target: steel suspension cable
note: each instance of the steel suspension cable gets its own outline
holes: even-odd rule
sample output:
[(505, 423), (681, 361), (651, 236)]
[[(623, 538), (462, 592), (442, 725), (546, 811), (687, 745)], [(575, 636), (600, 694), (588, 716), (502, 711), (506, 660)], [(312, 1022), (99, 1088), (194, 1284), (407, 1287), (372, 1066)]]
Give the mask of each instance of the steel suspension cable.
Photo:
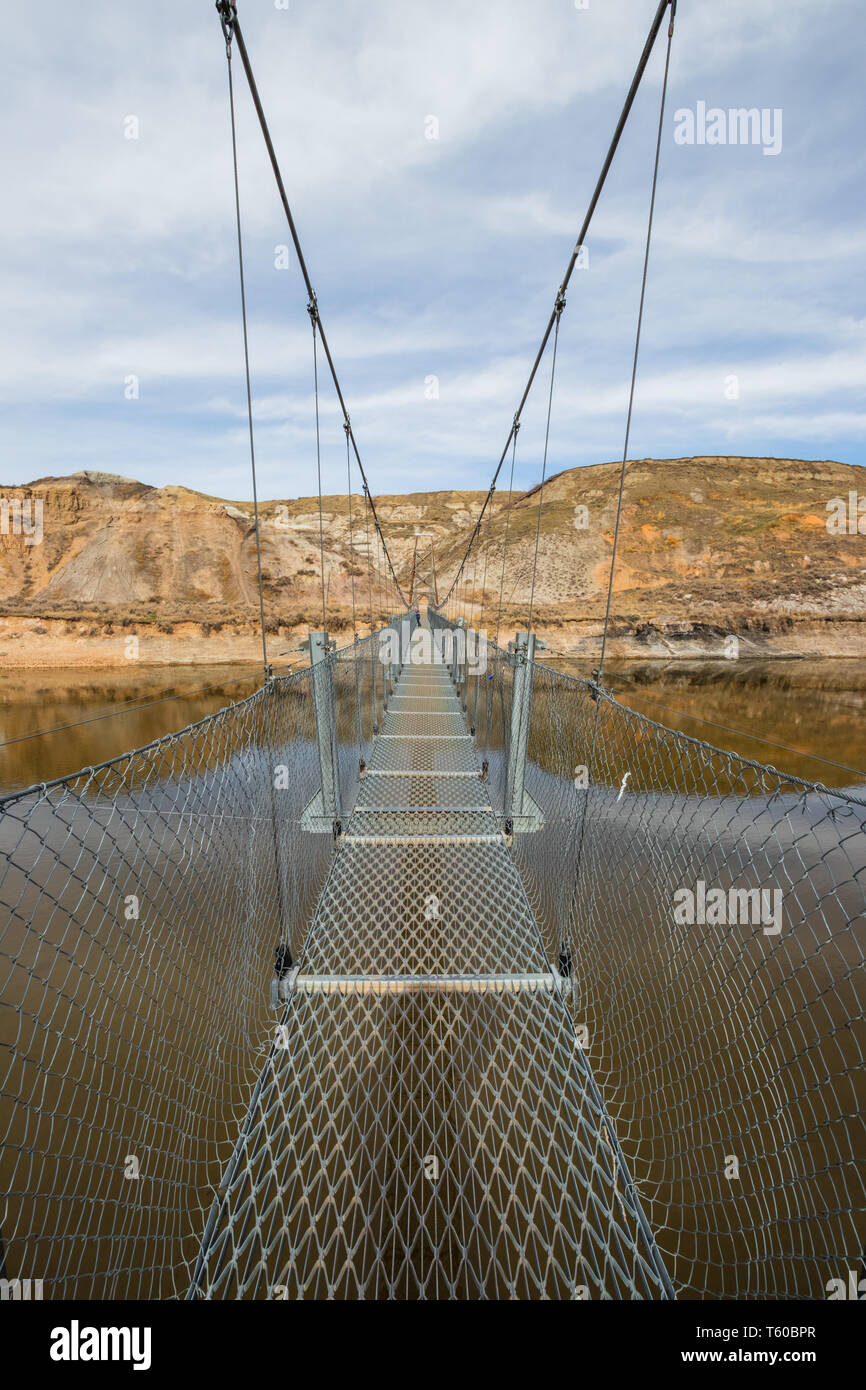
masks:
[(322, 608), (322, 629), (324, 633), (327, 629), (324, 550), (324, 536), (321, 461), (320, 424), (318, 378), (317, 319), (317, 307), (314, 297), (307, 306), (312, 324), (316, 440), (318, 505), (320, 538), (320, 561)]
[(472, 628), (472, 621), (474, 614), (474, 608), (476, 604), (478, 563), (479, 553), (478, 547), (476, 547), (473, 571), (472, 584), (470, 594), (470, 605), (468, 621), (468, 626)]
[[(216, 6), (229, 53), (233, 39), (237, 42), (238, 49), (259, 123), (307, 293), (309, 302), (316, 302), (316, 298), (287, 196), (284, 184), (239, 21), (234, 0), (216, 0)], [(341, 411), (362, 480), (367, 484), (368, 480), (358, 448), (321, 317), (317, 314), (319, 334)], [(382, 537), (383, 549), (397, 592), (408, 608), (382, 533), (372, 496), (370, 494), (370, 506), (375, 528)]]
[(625, 432), (622, 464), (620, 474), (615, 527), (612, 549), (602, 641), (597, 680), (602, 683), (613, 588), (615, 566), (621, 522), (621, 516), (639, 353), (646, 290), (663, 127), (676, 5), (676, 0), (672, 0), (671, 16), (668, 32), (652, 181), (634, 349)]
[(265, 678), (269, 678), (270, 670), (268, 659), (264, 603), (260, 529), (257, 492), (249, 349), (240, 204), (235, 111), (234, 101), (231, 41), (226, 36), (226, 51), (231, 125), (231, 132), (237, 235), (247, 406), (257, 565), (257, 572), (262, 651)]
[(527, 627), (527, 632), (531, 631), (541, 526), (542, 508), (546, 475), (555, 373), (559, 330), (562, 310), (565, 305), (564, 295), (559, 297), (554, 335), (546, 425), (543, 458), (542, 475), (540, 484), (536, 532)]
[[(676, 0), (672, 0), (667, 42), (647, 228), (630, 388), (622, 466), (620, 476), (615, 533), (612, 550), (607, 602), (603, 632), (600, 665), (594, 677), (600, 687), (603, 677), (603, 668), (622, 505), (626, 465), (646, 286), (663, 125), (676, 6)], [(599, 723), (600, 699), (596, 691), (592, 734), (585, 771), (587, 780), (579, 831), (572, 896), (572, 915), (578, 895), (583, 861), (584, 836), (589, 798), (589, 791), (594, 773)]]
[[(351, 461), (348, 430), (344, 427), (346, 438), (347, 484), (351, 593), (353, 647), (358, 647), (358, 634), (355, 589), (355, 556), (353, 526)], [(361, 660), (356, 650), (353, 662), (355, 668), (356, 724), (359, 761), (359, 767), (363, 762), (363, 746), (361, 692)]]
[(380, 623), (383, 623), (386, 613), (386, 602), (387, 596), (385, 590), (382, 569), (382, 565), (380, 557), (381, 541), (377, 531), (375, 536), (376, 546), (376, 563), (378, 619)]
[(520, 421), (515, 421), (512, 431), (512, 452), (509, 482), (509, 492), (504, 535), (499, 597), (495, 642), (498, 646), (500, 636), (508, 542), (513, 496), (513, 486), (515, 466), (517, 437), (520, 429)]
[(351, 461), (348, 431), (344, 425), (346, 433), (347, 455), (347, 488), (350, 558), (351, 597), (353, 640), (358, 641), (355, 587), (355, 557), (353, 533), (353, 521), (351, 479)]
[[(550, 336), (555, 327), (559, 297), (564, 296), (579, 256), (622, 135), (667, 9), (671, 7), (671, 20), (672, 24), (676, 0), (660, 0), (651, 25), (615, 130), (564, 275), (557, 292), (556, 300), (548, 321), (508, 436), (493, 475), (492, 483), (481, 509), (480, 521), (490, 502), (496, 482), (508, 452), (515, 426), (519, 422)], [(456, 585), (478, 532), (474, 528), (451, 588)], [(450, 597), (450, 590), (444, 601)]]
[(485, 638), (485, 650), (483, 663), (480, 662), (485, 593), (490, 546), (490, 535), (492, 519), (491, 515), (486, 540), (483, 547), (484, 557), (480, 595), (478, 622), (478, 626), (476, 630), (476, 655), (479, 660), (479, 667), (476, 673), (474, 706), (473, 711), (472, 724), (473, 732), (478, 726), (478, 709), (482, 674), (486, 674), (488, 655), (488, 646)]
[(492, 523), (493, 519), (492, 514), (488, 523), (486, 543), (484, 547), (484, 563), (482, 575), (481, 592), (479, 612), (478, 627), (480, 633), (482, 627), (485, 602), (486, 587), (491, 544), (492, 538)]
[(365, 486), (363, 493), (364, 499), (365, 550), (366, 549), (370, 617), (370, 633), (371, 639), (375, 631), (373, 591), (372, 558), (369, 523), (368, 494)]
[(378, 728), (377, 683), (376, 676), (377, 654), (375, 648), (375, 637), (376, 627), (374, 617), (373, 580), (372, 555), (369, 523), (368, 490), (365, 483), (363, 488), (364, 506), (365, 546), (366, 551), (370, 617), (370, 652), (371, 662), (370, 681), (371, 703), (371, 722), (374, 734)]

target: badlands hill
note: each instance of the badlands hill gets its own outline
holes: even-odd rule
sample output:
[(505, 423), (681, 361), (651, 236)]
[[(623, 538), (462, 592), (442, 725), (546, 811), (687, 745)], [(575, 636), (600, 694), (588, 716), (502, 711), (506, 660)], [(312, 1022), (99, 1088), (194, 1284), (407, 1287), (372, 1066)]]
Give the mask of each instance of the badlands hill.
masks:
[[(614, 587), (613, 626), (620, 654), (670, 655), (717, 652), (726, 634), (734, 633), (757, 650), (866, 655), (866, 534), (833, 523), (841, 505), (866, 494), (866, 469), (836, 462), (724, 457), (633, 461), (628, 467)], [(151, 660), (202, 660), (202, 652), (180, 650), (209, 638), (207, 660), (246, 655), (257, 615), (255, 544), (251, 502), (223, 500), (177, 486), (155, 488), (112, 474), (86, 472), (0, 488), (5, 507), (0, 539), (0, 656), (10, 664), (61, 664), (88, 650), (96, 662), (107, 638), (112, 652), (123, 629), (151, 637)], [(503, 591), (503, 633), (524, 624), (541, 500), (541, 523), (535, 605), (538, 627), (559, 651), (582, 652), (596, 642), (606, 597), (620, 465), (608, 463), (565, 471), (526, 494), (495, 493), (477, 551), (461, 580), (460, 595), (484, 606), (483, 626), (496, 627), (506, 525), (508, 544)], [(316, 498), (266, 500), (260, 507), (266, 612), (270, 629), (286, 638), (320, 622), (319, 514)], [(415, 540), (417, 532), (432, 533), (438, 593), (448, 588), (483, 500), (482, 491), (445, 491), (376, 497), (376, 506), (401, 583), (408, 592), (416, 544), (422, 593), (431, 586), (430, 540)], [(350, 544), (349, 505), (345, 496), (324, 498), (325, 576), (330, 626), (350, 623), (353, 578), (359, 614), (370, 617), (363, 498), (352, 498), (354, 546)], [(20, 502), (25, 520), (41, 502), (41, 541), (22, 533), (14, 518)]]

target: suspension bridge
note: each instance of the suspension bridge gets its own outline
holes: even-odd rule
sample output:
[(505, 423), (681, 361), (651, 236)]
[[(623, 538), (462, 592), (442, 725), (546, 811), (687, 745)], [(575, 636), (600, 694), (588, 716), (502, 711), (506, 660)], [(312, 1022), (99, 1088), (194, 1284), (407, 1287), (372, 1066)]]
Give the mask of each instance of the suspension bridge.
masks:
[[(240, 53), (308, 293), (317, 405), (320, 352), (332, 378), (345, 430), (354, 639), (338, 649), (328, 632), (322, 544), (323, 626), (308, 635), (309, 665), (283, 675), (270, 666), (259, 553), (264, 682), (254, 694), (150, 746), (0, 800), (3, 1004), (0, 1061), (3, 1275), (9, 1281), (43, 1280), (45, 1297), (222, 1299), (375, 1298), (814, 1298), (860, 1263), (866, 1227), (863, 917), (866, 886), (866, 804), (856, 790), (831, 791), (677, 733), (621, 705), (603, 683), (616, 536), (598, 668), (588, 680), (557, 674), (542, 662), (532, 623), (538, 544), (524, 630), (500, 642), (507, 537), (491, 544), (497, 478), (511, 455), (511, 486), (521, 413), (548, 347), (551, 364), (544, 470), (558, 339), (569, 279), (657, 37), (668, 35), (642, 284), (645, 288), (675, 6), (659, 3), (594, 194), (485, 501), (449, 586), (431, 563), (427, 602), (416, 608), (427, 554), (417, 538), (406, 592), (378, 517), (288, 203), (234, 4), (217, 3), (227, 53), (254, 501), (255, 459), (234, 112), (232, 53)], [(623, 463), (621, 507), (643, 304), (641, 295)], [(363, 478), (364, 518), (351, 515), (353, 465)], [(694, 921), (674, 909), (683, 892), (702, 902)], [(782, 918), (761, 911), (767, 891), (782, 894)]]

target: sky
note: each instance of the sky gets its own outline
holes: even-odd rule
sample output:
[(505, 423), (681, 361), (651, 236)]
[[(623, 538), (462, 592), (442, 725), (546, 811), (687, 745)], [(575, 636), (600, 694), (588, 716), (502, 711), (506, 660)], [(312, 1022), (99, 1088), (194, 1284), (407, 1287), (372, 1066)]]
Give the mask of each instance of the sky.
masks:
[[(241, 0), (238, 12), (326, 330), (373, 493), (486, 487), (499, 457), (656, 6), (645, 0)], [(6, 12), (0, 70), (3, 116), (0, 287), (0, 480), (10, 484), (92, 468), (240, 500), (251, 497), (225, 49), (211, 0), (90, 0), (86, 6), (43, 0)], [(859, 1), (680, 0), (676, 22), (629, 457), (732, 455), (825, 458), (866, 465), (863, 21)], [(558, 345), (547, 472), (621, 458), (665, 51), (662, 31), (586, 241), (586, 265), (573, 274)], [(317, 486), (312, 336), (298, 264), (278, 250), (290, 241), (238, 57), (234, 58), (259, 497), (309, 496)], [(548, 354), (527, 407), (516, 456), (516, 486), (540, 479), (550, 370)], [(346, 447), (334, 396), (322, 367), (320, 404), (323, 490), (346, 491)], [(745, 107), (767, 112), (756, 144), (697, 142), (701, 112)], [(696, 143), (682, 143), (691, 111)]]

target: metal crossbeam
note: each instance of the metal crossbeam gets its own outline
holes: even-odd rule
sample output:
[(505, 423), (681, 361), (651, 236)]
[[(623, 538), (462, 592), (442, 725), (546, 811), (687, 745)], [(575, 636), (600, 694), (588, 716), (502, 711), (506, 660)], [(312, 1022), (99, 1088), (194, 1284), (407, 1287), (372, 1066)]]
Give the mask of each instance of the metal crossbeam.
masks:
[(417, 691), (430, 685), (430, 668), (405, 665), (397, 681), (392, 701), (425, 700), (423, 712), (388, 712), (318, 904), (299, 964), (286, 980), (278, 1043), (262, 1075), (233, 1177), (202, 1259), (200, 1291), (209, 1297), (261, 1296), (268, 1287), (285, 1286), (291, 1296), (609, 1296), (668, 1297), (672, 1291), (573, 1029), (567, 1003), (574, 991), (549, 963), (535, 917), (508, 850), (451, 680), (443, 674), (435, 704)]
[(353, 975), (337, 976), (300, 974), (295, 978), (294, 989), (307, 993), (326, 993), (395, 994), (423, 992), (467, 993), (512, 992), (526, 989), (533, 991), (541, 989), (551, 994), (557, 986), (552, 973), (521, 974), (509, 973), (470, 976), (460, 975)]

